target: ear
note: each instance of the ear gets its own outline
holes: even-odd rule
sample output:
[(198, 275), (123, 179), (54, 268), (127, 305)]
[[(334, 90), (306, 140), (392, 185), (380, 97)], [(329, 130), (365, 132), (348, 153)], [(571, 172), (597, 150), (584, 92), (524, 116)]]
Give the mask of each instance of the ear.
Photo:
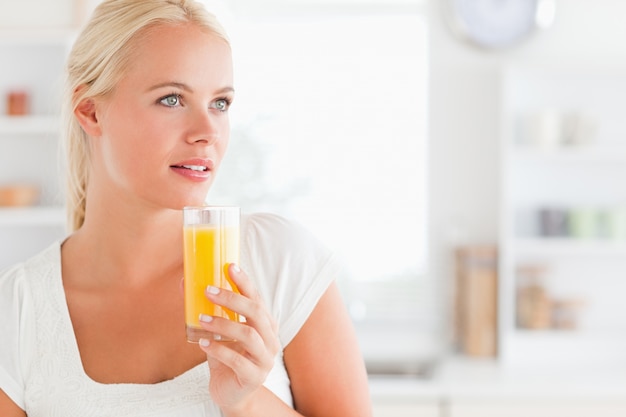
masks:
[[(92, 137), (97, 137), (101, 136), (102, 132), (97, 113), (97, 108), (96, 101), (92, 98), (84, 98), (79, 102), (74, 111), (74, 114), (85, 133)], [(75, 91), (75, 95), (80, 94), (81, 86)]]

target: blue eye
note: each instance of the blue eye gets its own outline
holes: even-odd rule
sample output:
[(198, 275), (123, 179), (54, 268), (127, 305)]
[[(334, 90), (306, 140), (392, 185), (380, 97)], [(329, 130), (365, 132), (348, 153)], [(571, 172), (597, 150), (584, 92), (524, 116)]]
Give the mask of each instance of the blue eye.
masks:
[(180, 104), (180, 96), (177, 94), (172, 94), (162, 98), (159, 102), (164, 105), (169, 107), (173, 107), (181, 105)]
[(219, 99), (215, 101), (214, 107), (218, 110), (222, 112), (224, 112), (228, 110), (230, 104), (229, 100), (225, 99)]

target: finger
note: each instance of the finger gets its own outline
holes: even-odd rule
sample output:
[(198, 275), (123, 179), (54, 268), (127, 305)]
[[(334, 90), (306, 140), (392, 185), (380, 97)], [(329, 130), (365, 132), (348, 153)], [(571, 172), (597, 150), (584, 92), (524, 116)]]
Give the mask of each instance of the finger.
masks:
[[(259, 292), (254, 284), (247, 275), (245, 271), (241, 270), (237, 264), (231, 263), (229, 266), (229, 275), (233, 281), (238, 287), (241, 294), (246, 296), (249, 298), (258, 302), (264, 306), (264, 302)], [(272, 315), (267, 312), (266, 318), (267, 318), (270, 328), (274, 334), (278, 334), (278, 326)], [(251, 319), (262, 317), (259, 315), (250, 315)], [(244, 316), (249, 317), (244, 314)]]
[(240, 293), (245, 296), (254, 300), (260, 299), (261, 297), (259, 292), (245, 272), (235, 263), (230, 263), (228, 267), (228, 271), (229, 277), (237, 287)]
[[(263, 299), (252, 281), (243, 270), (240, 269), (238, 265), (234, 263), (229, 263), (228, 270), (229, 277), (237, 287), (238, 291), (244, 298), (237, 296), (235, 292), (222, 291), (222, 289), (211, 287), (207, 288), (207, 296), (213, 301), (242, 315), (248, 319), (255, 320), (261, 324), (263, 316), (265, 320), (271, 322), (270, 327), (276, 334), (277, 330), (277, 326), (273, 326), (273, 318), (266, 309)], [(245, 301), (250, 299), (252, 303)]]
[(246, 324), (238, 323), (219, 317), (215, 317), (203, 315), (199, 317), (201, 326), (210, 333), (221, 336), (222, 340), (229, 341), (236, 341), (237, 346), (233, 348), (243, 351), (245, 355), (254, 363), (260, 366), (267, 367), (273, 366), (273, 361), (275, 353), (268, 350), (263, 339), (256, 329)]
[(277, 325), (274, 319), (267, 310), (261, 298), (254, 300), (242, 295), (229, 291), (213, 287), (208, 287), (206, 293), (207, 298), (213, 302), (230, 310), (242, 315), (246, 318), (246, 324), (256, 330), (263, 340), (267, 348), (274, 354), (278, 353), (280, 346), (277, 337)]
[(264, 382), (268, 371), (267, 369), (262, 369), (256, 365), (247, 357), (239, 353), (235, 350), (231, 348), (226, 344), (206, 339), (201, 339), (199, 344), (200, 348), (204, 351), (207, 357), (218, 361), (232, 370), (235, 374), (240, 385), (259, 385)]

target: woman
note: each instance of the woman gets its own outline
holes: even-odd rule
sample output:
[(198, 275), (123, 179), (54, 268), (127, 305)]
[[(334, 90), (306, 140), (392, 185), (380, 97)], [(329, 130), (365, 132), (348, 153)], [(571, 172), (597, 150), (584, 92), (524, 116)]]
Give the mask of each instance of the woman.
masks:
[(242, 218), (242, 265), (231, 265), (229, 271), (242, 295), (224, 290), (206, 297), (247, 317), (246, 324), (210, 318), (202, 325), (208, 330), (237, 340), (236, 344), (219, 342), (192, 344), (186, 342), (181, 291), (182, 261), (182, 206), (202, 204), (225, 152), (229, 134), (228, 110), (234, 94), (231, 50), (220, 25), (193, 0), (109, 0), (100, 4), (69, 56), (66, 106), (68, 187), (71, 235), (33, 258), (6, 271), (0, 278), (0, 408), (1, 416), (291, 416), (371, 416), (366, 376), (351, 325), (333, 279), (333, 259), (327, 250), (301, 228), (277, 216), (255, 214)]

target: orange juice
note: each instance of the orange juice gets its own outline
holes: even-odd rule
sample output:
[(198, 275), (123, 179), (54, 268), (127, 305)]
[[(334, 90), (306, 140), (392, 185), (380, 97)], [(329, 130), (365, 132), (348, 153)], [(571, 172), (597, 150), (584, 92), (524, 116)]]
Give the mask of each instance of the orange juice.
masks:
[(230, 263), (239, 263), (239, 228), (235, 226), (229, 226), (198, 224), (185, 225), (183, 229), (184, 237), (184, 281), (185, 303), (185, 316), (189, 341), (195, 341), (203, 331), (200, 325), (199, 318), (200, 314), (223, 317), (232, 320), (239, 321), (238, 314), (218, 305), (214, 304), (207, 299), (205, 291), (209, 285), (238, 292), (237, 288), (228, 275), (228, 267)]

